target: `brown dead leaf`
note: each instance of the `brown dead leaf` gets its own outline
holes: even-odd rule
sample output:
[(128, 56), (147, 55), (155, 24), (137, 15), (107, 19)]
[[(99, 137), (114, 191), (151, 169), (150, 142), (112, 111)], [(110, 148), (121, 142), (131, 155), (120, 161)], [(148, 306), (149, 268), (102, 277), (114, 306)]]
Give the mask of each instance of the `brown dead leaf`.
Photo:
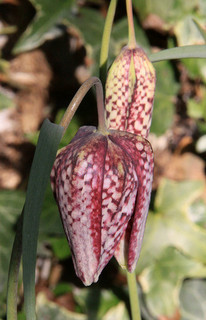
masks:
[(48, 102), (48, 92), (50, 83), (52, 76), (52, 72), (50, 67), (44, 54), (41, 50), (33, 50), (35, 51), (23, 53), (18, 56), (11, 62), (9, 75), (10, 83), (19, 89), (19, 91), (16, 96), (16, 102), (18, 111), (19, 111), (22, 130), (26, 133), (36, 131), (43, 120), (45, 116), (45, 108)]

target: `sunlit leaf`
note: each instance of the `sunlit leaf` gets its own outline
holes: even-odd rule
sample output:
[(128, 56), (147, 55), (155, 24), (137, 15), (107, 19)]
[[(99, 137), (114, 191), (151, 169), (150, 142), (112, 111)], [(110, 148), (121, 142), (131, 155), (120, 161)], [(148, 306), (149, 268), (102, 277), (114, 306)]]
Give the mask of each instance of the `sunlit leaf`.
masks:
[[(161, 0), (152, 0), (154, 1), (146, 0), (133, 0), (133, 4), (139, 15), (142, 22), (150, 15), (155, 15), (162, 19), (161, 20), (163, 25), (162, 28), (167, 31), (168, 29), (175, 25), (175, 23), (183, 18), (183, 17), (191, 12), (195, 11), (197, 4), (196, 0), (192, 0), (188, 2), (187, 1), (177, 0), (176, 1), (170, 0), (164, 2)], [(198, 4), (198, 9), (199, 14), (204, 15), (205, 9), (204, 0), (200, 0)]]
[(202, 223), (193, 220), (195, 207), (192, 208), (192, 217), (191, 214), (191, 207), (203, 194), (205, 186), (204, 181), (192, 181), (176, 182), (168, 180), (162, 180), (157, 193), (154, 204), (154, 212), (150, 212), (147, 223), (146, 228), (141, 255), (137, 267), (137, 271), (144, 291), (146, 295), (147, 304), (153, 315), (164, 316), (174, 316), (179, 304), (178, 296), (182, 282), (187, 277), (195, 278), (196, 277), (206, 277), (206, 249), (205, 245), (206, 239), (206, 229), (202, 227)]
[[(183, 19), (176, 24), (174, 31), (177, 39), (177, 43), (179, 47), (185, 46), (192, 45), (204, 45), (205, 43), (204, 37), (200, 31), (200, 25), (199, 28), (197, 26), (199, 21), (204, 27), (205, 20), (205, 16), (200, 19), (193, 15), (188, 15)], [(184, 59), (182, 61), (188, 71), (189, 77), (194, 78), (199, 78), (201, 77), (205, 82), (206, 80), (206, 75), (205, 60), (199, 59)], [(196, 23), (195, 25), (194, 18), (196, 18)], [(196, 49), (200, 48), (199, 46)]]
[(154, 316), (168, 316), (172, 317), (175, 313), (179, 305), (179, 298), (178, 293), (181, 287), (183, 280), (188, 277), (206, 277), (206, 267), (198, 261), (195, 261), (184, 255), (173, 247), (167, 247), (162, 253), (159, 258), (155, 260), (153, 264), (144, 270), (140, 277), (140, 282), (142, 285), (145, 294), (146, 300), (147, 305)]
[[(179, 46), (192, 45), (203, 45), (205, 41), (202, 35), (194, 22), (194, 20), (195, 16), (191, 15), (187, 15), (187, 16), (176, 24), (174, 31), (177, 38), (177, 41)], [(202, 23), (204, 23), (204, 21), (202, 18)]]
[[(193, 202), (189, 208), (187, 213), (190, 220), (200, 226), (206, 229), (206, 204), (204, 200), (202, 199), (198, 199), (194, 202)], [(206, 144), (205, 145), (206, 147)]]
[(197, 20), (193, 19), (193, 21), (195, 25), (199, 31), (203, 38), (206, 43), (206, 32)]
[(206, 280), (202, 279), (189, 279), (184, 282), (180, 294), (180, 306), (181, 320), (201, 320), (206, 319), (206, 303), (205, 305), (206, 297)]
[(204, 188), (204, 183), (201, 181), (191, 181), (179, 182), (179, 183), (164, 179), (159, 187), (155, 201), (155, 213), (150, 213), (148, 217), (142, 249), (139, 261), (137, 267), (137, 272), (141, 272), (146, 267), (152, 264), (154, 260), (158, 258), (166, 247), (172, 246), (180, 250), (191, 258), (200, 262), (205, 263), (206, 261), (206, 249), (205, 245), (206, 239), (206, 230), (191, 221), (188, 216), (187, 212), (192, 203), (199, 197), (202, 195)]
[(182, 211), (182, 216), (185, 211), (192, 202), (203, 192), (204, 184), (202, 181), (190, 181), (176, 182), (169, 180), (163, 180), (158, 192), (155, 202), (155, 211), (167, 216), (176, 211)]

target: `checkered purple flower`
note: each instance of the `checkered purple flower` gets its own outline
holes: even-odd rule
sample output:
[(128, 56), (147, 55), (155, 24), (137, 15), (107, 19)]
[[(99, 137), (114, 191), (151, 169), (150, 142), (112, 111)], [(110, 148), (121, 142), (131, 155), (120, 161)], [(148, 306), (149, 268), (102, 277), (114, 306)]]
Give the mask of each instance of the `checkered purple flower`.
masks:
[(104, 134), (100, 132), (94, 127), (81, 127), (70, 144), (58, 154), (51, 173), (51, 184), (59, 209), (64, 228), (71, 250), (76, 273), (86, 286), (97, 281), (102, 270), (114, 255), (122, 266), (126, 267), (130, 272), (134, 270), (140, 251), (149, 204), (152, 184), (153, 162), (153, 153), (149, 142), (144, 138), (128, 132), (110, 131)]

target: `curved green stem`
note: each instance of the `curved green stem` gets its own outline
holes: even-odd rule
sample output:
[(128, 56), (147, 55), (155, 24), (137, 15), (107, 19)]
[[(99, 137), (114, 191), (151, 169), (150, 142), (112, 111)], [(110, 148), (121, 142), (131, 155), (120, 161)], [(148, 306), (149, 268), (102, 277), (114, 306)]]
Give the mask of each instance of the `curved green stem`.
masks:
[(102, 40), (101, 46), (100, 59), (100, 78), (104, 87), (105, 86), (107, 70), (107, 64), (109, 48), (109, 45), (111, 33), (114, 17), (116, 9), (117, 1), (119, 0), (111, 0), (110, 3), (106, 18), (105, 23)]
[(127, 270), (127, 278), (129, 293), (131, 310), (132, 318), (132, 320), (141, 320), (141, 315), (140, 311), (138, 293), (136, 279), (135, 272), (131, 273), (130, 274)]
[(131, 49), (135, 48), (137, 46), (136, 43), (135, 33), (134, 24), (133, 14), (132, 5), (132, 0), (126, 0), (127, 15), (128, 19), (129, 36), (128, 48), (129, 47)]
[(11, 257), (10, 262), (8, 275), (7, 294), (7, 320), (17, 320), (17, 299), (18, 283), (19, 271), (22, 253), (22, 236), (23, 216), (23, 210), (17, 225), (17, 229), (13, 245)]
[(64, 127), (64, 134), (71, 121), (73, 116), (84, 97), (91, 87), (95, 85), (96, 89), (97, 103), (98, 114), (99, 126), (99, 130), (104, 131), (106, 131), (106, 128), (104, 114), (104, 107), (103, 88), (101, 82), (98, 77), (92, 77), (90, 78), (84, 82), (75, 95), (67, 108), (67, 109), (60, 123), (61, 126)]

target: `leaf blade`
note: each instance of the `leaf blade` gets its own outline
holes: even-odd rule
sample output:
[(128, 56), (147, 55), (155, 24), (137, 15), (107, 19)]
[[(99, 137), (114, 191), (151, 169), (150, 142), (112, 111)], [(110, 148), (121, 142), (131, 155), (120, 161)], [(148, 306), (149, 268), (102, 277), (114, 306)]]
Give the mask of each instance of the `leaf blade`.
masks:
[(150, 59), (153, 63), (165, 60), (179, 59), (186, 58), (206, 58), (206, 45), (189, 45), (187, 46), (177, 47), (160, 51), (161, 52), (154, 53), (149, 56)]
[(31, 320), (36, 319), (35, 312), (35, 268), (37, 244), (38, 232), (40, 215), (43, 203), (44, 196), (50, 173), (56, 154), (59, 143), (63, 133), (63, 127), (53, 124), (49, 120), (45, 120), (41, 129), (39, 138), (35, 153), (30, 175), (29, 180), (25, 205), (23, 227), (23, 244), (22, 248), (23, 254), (23, 282), (24, 286), (25, 308), (27, 318)]

